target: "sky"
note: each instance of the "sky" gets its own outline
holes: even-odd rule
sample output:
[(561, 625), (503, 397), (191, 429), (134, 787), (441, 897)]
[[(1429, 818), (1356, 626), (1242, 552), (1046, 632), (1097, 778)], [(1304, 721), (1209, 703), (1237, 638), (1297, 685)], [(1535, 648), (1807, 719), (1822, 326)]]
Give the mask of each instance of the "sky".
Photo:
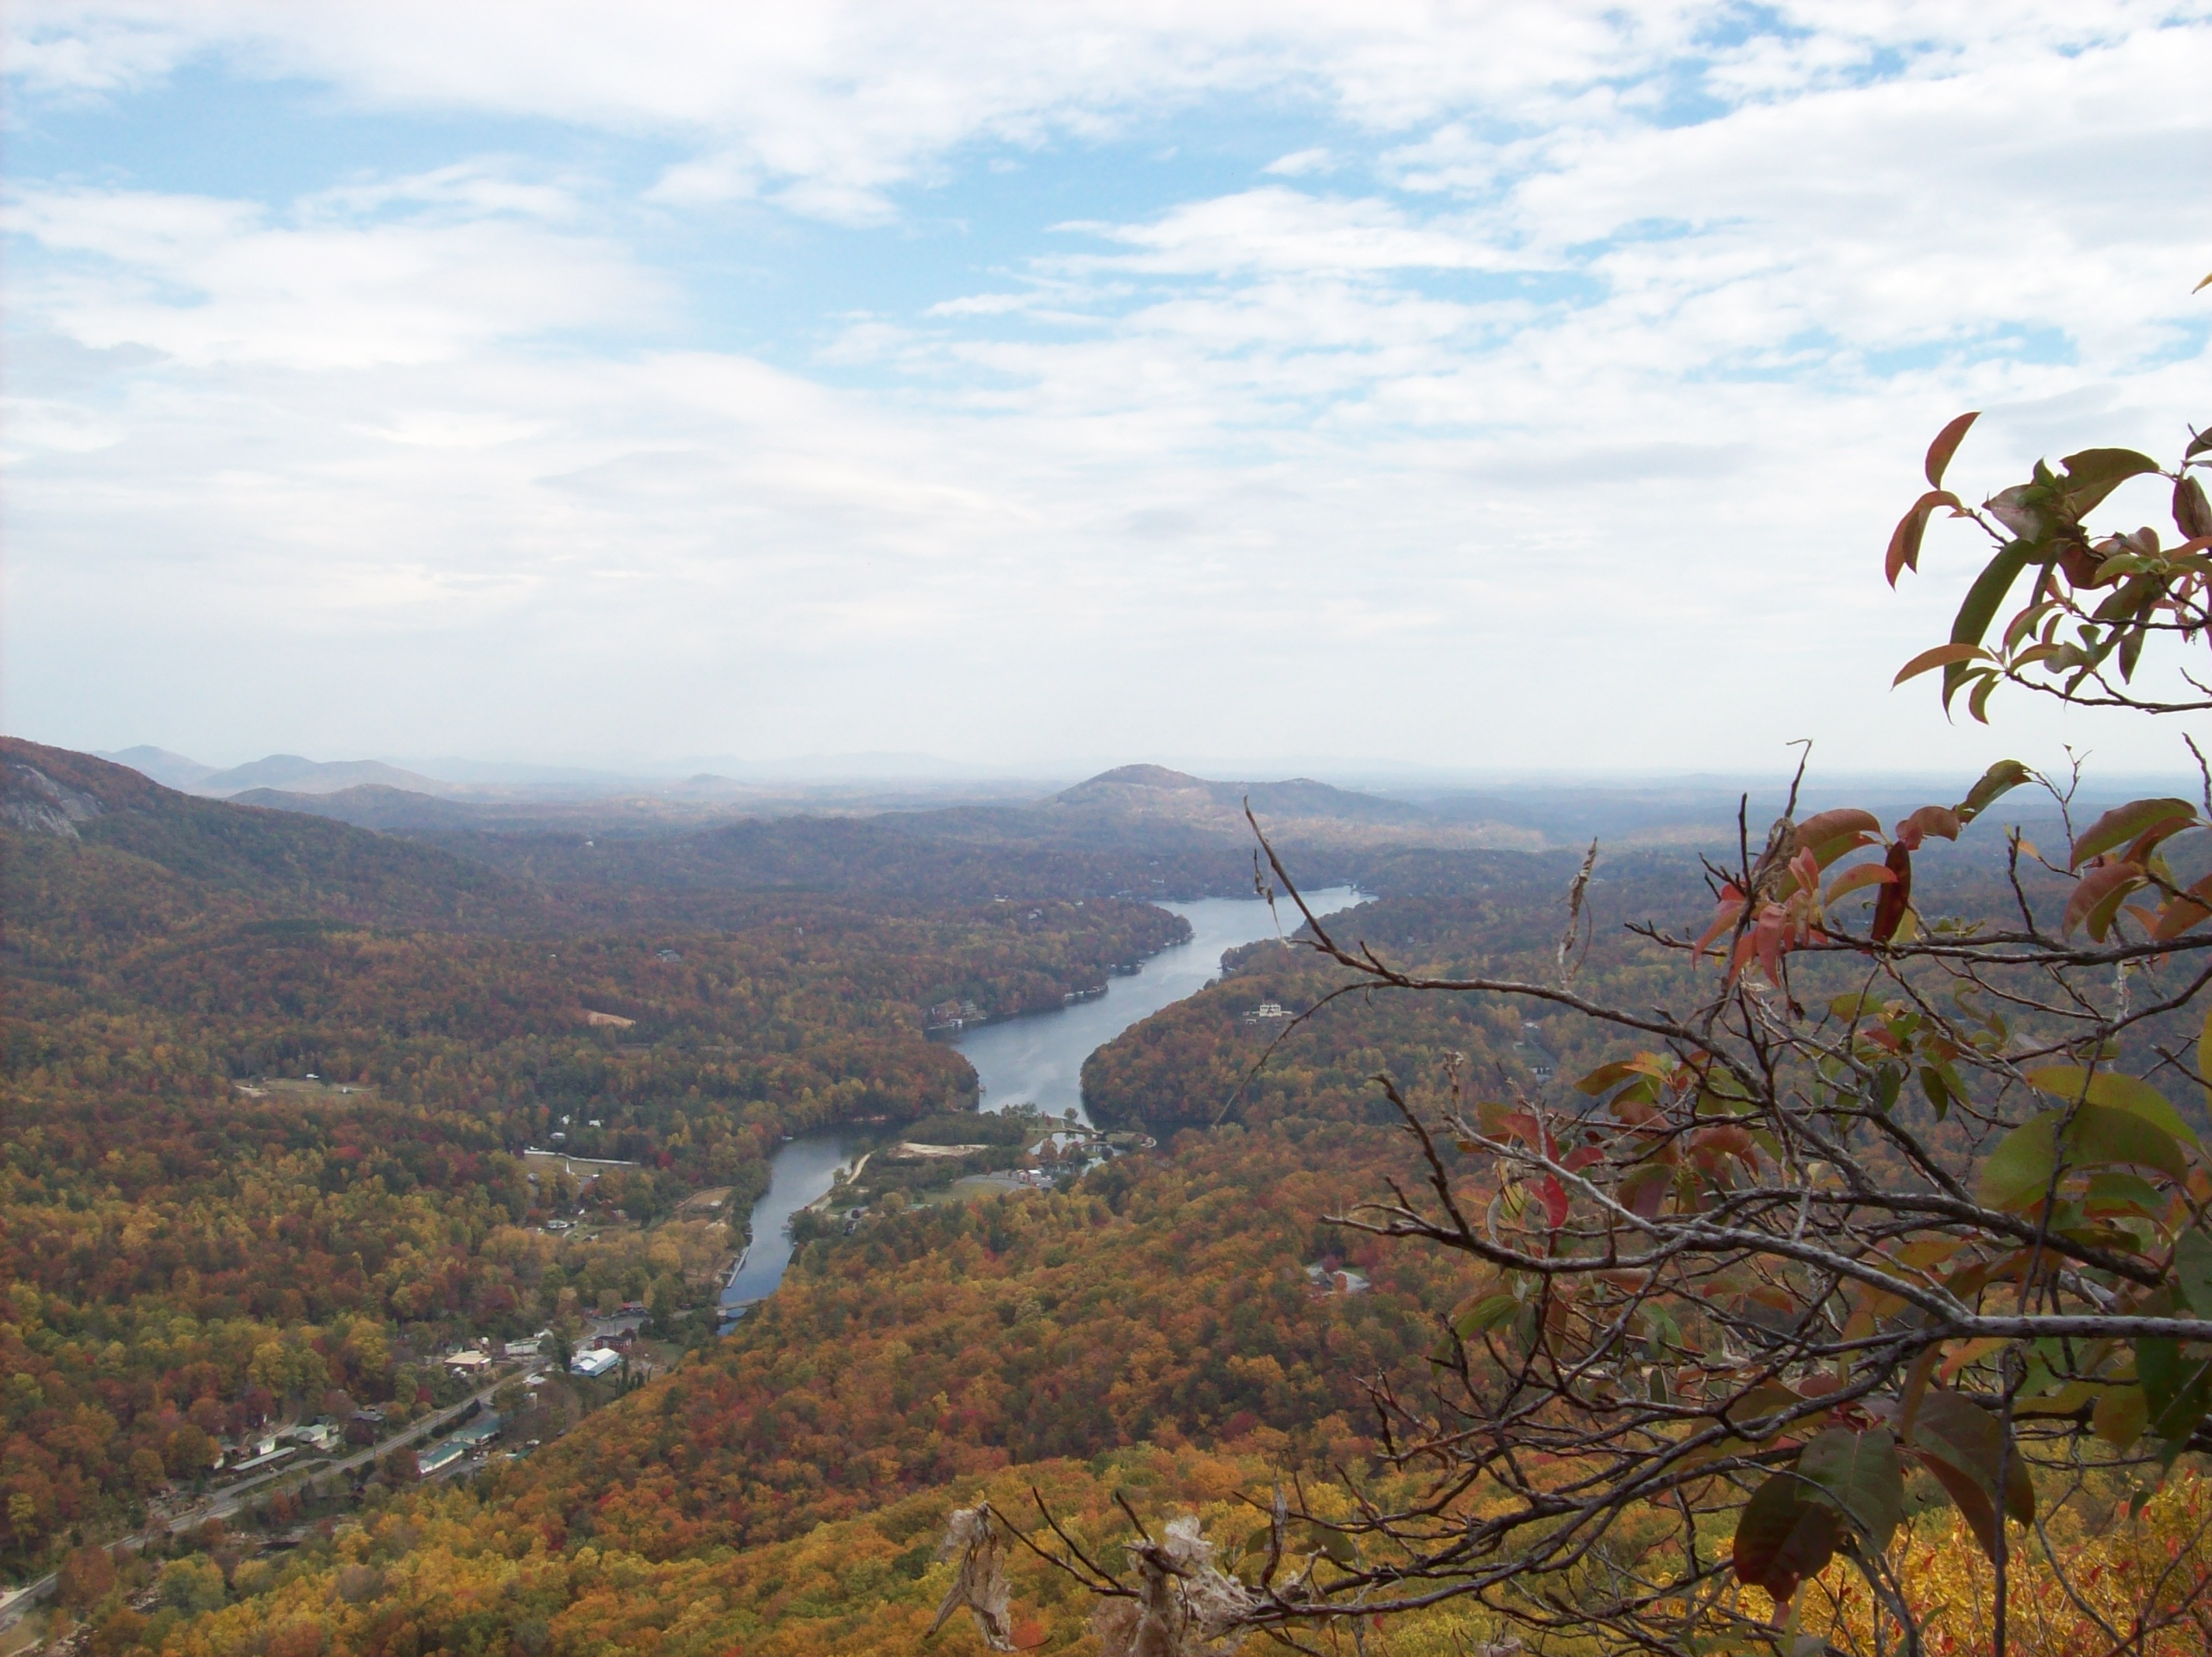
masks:
[[(2212, 136), (2212, 2), (1420, 4), (1402, 0), (740, 4), (416, 0), (12, 6), (4, 49), (4, 725), (11, 733), (84, 749), (151, 743), (222, 764), (272, 751), (588, 764), (905, 752), (1018, 771), (1125, 762), (1635, 774), (1773, 767), (1805, 737), (1828, 768), (1971, 774), (2000, 756), (2153, 771), (2185, 761), (2175, 723), (2068, 713), (2000, 695), (1990, 729), (1945, 720), (1926, 682), (1891, 691), (1896, 666), (1940, 638), (1978, 560), (1965, 525), (1932, 533), (1922, 576), (1889, 591), (1880, 559), (1936, 428), (1964, 409), (1985, 410), (1950, 481), (1985, 494), (2077, 447), (2130, 443), (2169, 461), (2211, 412)], [(2131, 484), (2114, 518), (2169, 525), (2155, 493)]]

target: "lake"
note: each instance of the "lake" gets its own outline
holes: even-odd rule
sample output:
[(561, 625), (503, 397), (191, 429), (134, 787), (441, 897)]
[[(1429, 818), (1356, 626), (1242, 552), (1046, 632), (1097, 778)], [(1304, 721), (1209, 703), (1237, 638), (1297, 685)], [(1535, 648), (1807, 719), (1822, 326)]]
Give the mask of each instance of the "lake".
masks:
[[(1276, 916), (1257, 899), (1206, 899), (1159, 905), (1189, 922), (1192, 938), (1147, 958), (1134, 974), (1109, 979), (1103, 996), (968, 1030), (954, 1043), (979, 1073), (981, 1110), (996, 1112), (1025, 1102), (1057, 1118), (1072, 1110), (1079, 1122), (1089, 1122), (1080, 1096), (1080, 1071), (1085, 1058), (1130, 1026), (1205, 987), (1218, 974), (1224, 951), (1278, 935)], [(860, 1129), (830, 1128), (794, 1137), (773, 1154), (769, 1190), (757, 1202), (750, 1217), (751, 1244), (720, 1296), (726, 1319), (774, 1291), (787, 1266), (793, 1247), (788, 1229), (792, 1217), (830, 1190), (836, 1174), (874, 1138)], [(1338, 887), (1305, 895), (1316, 914), (1334, 913), (1359, 901), (1354, 888)], [(1293, 930), (1298, 920), (1295, 907), (1284, 903), (1278, 909)]]

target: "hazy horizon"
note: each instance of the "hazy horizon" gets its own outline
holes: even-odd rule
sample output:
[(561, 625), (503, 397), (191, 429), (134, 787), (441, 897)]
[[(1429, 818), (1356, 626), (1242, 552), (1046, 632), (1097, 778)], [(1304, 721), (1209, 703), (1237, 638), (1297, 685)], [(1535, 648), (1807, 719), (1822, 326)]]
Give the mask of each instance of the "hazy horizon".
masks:
[[(1040, 765), (988, 767), (924, 754), (639, 756), (596, 764), (559, 765), (463, 756), (395, 754), (254, 755), (219, 763), (152, 744), (97, 751), (100, 757), (126, 763), (133, 749), (151, 748), (220, 774), (241, 770), (270, 760), (301, 759), (317, 766), (380, 764), (455, 786), (669, 784), (702, 775), (762, 785), (896, 785), (955, 788), (963, 784), (1060, 788), (1128, 766), (1157, 765), (1213, 782), (1264, 782), (1305, 778), (1346, 788), (1407, 792), (1711, 790), (1770, 787), (1787, 783), (1795, 766), (1735, 771), (1616, 768), (1599, 769), (1390, 765), (1340, 756), (1235, 757), (1194, 756), (1073, 758)], [(1806, 769), (1807, 786), (1826, 794), (1839, 788), (1942, 787), (1972, 780), (1936, 769), (1822, 768), (1815, 762)], [(2096, 791), (2153, 780), (2195, 788), (2199, 780), (2181, 771), (2124, 771), (2091, 766), (2083, 781)]]

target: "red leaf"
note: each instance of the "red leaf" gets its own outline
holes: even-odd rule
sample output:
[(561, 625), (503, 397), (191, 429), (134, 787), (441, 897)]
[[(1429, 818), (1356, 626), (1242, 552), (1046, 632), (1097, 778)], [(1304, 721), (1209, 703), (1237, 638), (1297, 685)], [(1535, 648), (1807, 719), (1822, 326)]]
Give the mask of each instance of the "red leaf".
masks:
[(1990, 652), (1980, 645), (1955, 641), (1934, 646), (1917, 654), (1899, 671), (1893, 681), (1893, 688), (1936, 668), (1957, 666), (1971, 661), (1990, 659)]
[(2069, 866), (2077, 868), (2092, 858), (2136, 841), (2142, 852), (2130, 851), (2130, 861), (2160, 841), (2194, 824), (2197, 814), (2195, 805), (2186, 800), (2171, 797), (2136, 800), (2106, 811), (2081, 835), (2073, 850)]
[(1698, 941), (1694, 955), (1700, 957), (1720, 934), (1734, 927), (1744, 913), (1745, 902), (1743, 895), (1734, 884), (1723, 885), (1712, 922)]
[(1957, 416), (1945, 426), (1932, 442), (1925, 458), (1925, 474), (1931, 489), (1942, 489), (1944, 472), (1966, 433), (1978, 417), (1978, 410)]
[(1885, 558), (1885, 574), (1893, 587), (1904, 568), (1916, 568), (1927, 524), (1938, 507), (1947, 506), (1957, 510), (1960, 503), (1955, 496), (1939, 489), (1923, 495), (1899, 521), (1893, 532)]
[(1884, 887), (1879, 896), (1869, 934), (1872, 942), (1887, 943), (1893, 938), (1910, 904), (1911, 881), (1911, 851), (1901, 843), (1891, 847), (1884, 863), (1895, 879)]
[[(1919, 836), (1934, 835), (1955, 841), (1963, 826), (1960, 816), (1954, 810), (1938, 806), (1925, 806), (1917, 810), (1906, 821)], [(1903, 837), (1904, 829), (1901, 825), (1899, 836)]]
[(1645, 1163), (1631, 1171), (1621, 1181), (1617, 1193), (1626, 1207), (1640, 1217), (1648, 1220), (1656, 1217), (1674, 1181), (1674, 1168), (1661, 1163)]
[(1555, 1231), (1565, 1224), (1570, 1211), (1570, 1202), (1567, 1193), (1555, 1176), (1547, 1173), (1535, 1188), (1546, 1211), (1551, 1229)]
[(2063, 928), (2067, 934), (2086, 926), (2094, 940), (2102, 942), (2124, 896), (2144, 883), (2142, 866), (2126, 862), (2115, 862), (2092, 868), (2081, 875), (2063, 910)]
[(1753, 1495), (1741, 1517), (1733, 1545), (1734, 1566), (1740, 1581), (1766, 1589), (1778, 1608), (1789, 1603), (1803, 1579), (1819, 1575), (1832, 1557), (1838, 1539), (1838, 1514), (1832, 1508), (1813, 1497), (1809, 1487), (1790, 1472), (1772, 1474)]
[(2212, 876), (2208, 876), (2191, 887), (2185, 895), (2169, 901), (2161, 910), (2154, 930), (2154, 935), (2160, 942), (2179, 935), (2212, 915)]

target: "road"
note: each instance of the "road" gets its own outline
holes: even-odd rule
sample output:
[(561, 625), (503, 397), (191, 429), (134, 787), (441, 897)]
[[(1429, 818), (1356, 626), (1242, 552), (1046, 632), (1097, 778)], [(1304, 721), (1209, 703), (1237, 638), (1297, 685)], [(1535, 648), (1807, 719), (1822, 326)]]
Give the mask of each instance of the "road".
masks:
[[(487, 1404), (500, 1386), (522, 1366), (515, 1366), (465, 1399), (427, 1416), (378, 1442), (331, 1462), (292, 1461), (212, 1493), (191, 1507), (167, 1520), (153, 1521), (137, 1533), (119, 1539), (117, 1545), (134, 1551), (143, 1545), (149, 1533), (173, 1533), (235, 1514), (252, 1494), (277, 1480), (311, 1471), (318, 1477), (334, 1472), (348, 1473), (371, 1465), (390, 1451), (410, 1445), (466, 1411), (472, 1404)], [(52, 1572), (0, 1598), (0, 1630), (11, 1625), (25, 1610), (51, 1595), (58, 1581), (58, 1572)]]

